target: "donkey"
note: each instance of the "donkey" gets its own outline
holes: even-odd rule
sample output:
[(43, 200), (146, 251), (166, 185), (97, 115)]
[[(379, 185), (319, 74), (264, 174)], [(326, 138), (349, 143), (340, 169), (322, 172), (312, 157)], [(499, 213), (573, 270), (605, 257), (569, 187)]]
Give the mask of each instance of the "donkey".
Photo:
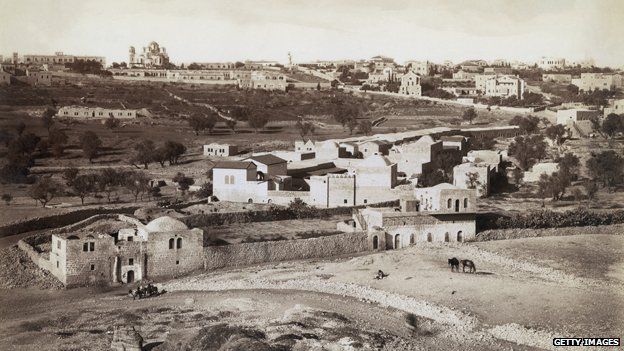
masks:
[(476, 273), (476, 267), (473, 261), (469, 260), (461, 260), (462, 270), (465, 274), (465, 268), (468, 267), (469, 269), (469, 273)]
[(459, 266), (460, 262), (457, 258), (453, 257), (454, 258), (448, 259), (448, 265), (451, 266), (451, 270), (453, 273), (454, 269), (457, 273), (459, 270)]

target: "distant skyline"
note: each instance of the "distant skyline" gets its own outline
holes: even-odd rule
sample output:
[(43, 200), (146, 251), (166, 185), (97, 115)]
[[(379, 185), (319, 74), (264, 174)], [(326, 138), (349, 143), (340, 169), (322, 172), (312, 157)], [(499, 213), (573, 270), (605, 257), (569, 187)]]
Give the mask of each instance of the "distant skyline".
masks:
[(541, 56), (563, 57), (568, 60), (594, 59), (599, 66), (624, 67), (624, 0), (473, 0), (469, 2), (449, 0), (424, 1), (310, 0), (238, 0), (226, 1), (192, 0), (173, 1), (157, 0), (19, 0), (0, 0), (0, 54), (6, 56), (16, 51), (20, 54), (52, 54), (58, 50), (68, 54), (106, 56), (107, 63), (127, 61), (129, 46), (135, 46), (138, 52), (152, 40), (166, 48), (173, 63), (257, 60), (265, 59), (287, 62), (287, 53), (292, 52), (294, 63), (314, 60), (365, 59), (379, 54), (391, 57), (400, 63), (411, 59), (441, 62), (448, 59), (456, 63), (468, 59), (502, 59), (534, 62)]

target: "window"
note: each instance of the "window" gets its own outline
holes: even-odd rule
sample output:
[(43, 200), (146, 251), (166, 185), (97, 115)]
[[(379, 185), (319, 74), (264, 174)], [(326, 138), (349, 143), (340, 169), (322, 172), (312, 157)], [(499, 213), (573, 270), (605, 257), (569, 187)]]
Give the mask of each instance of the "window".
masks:
[(90, 242), (89, 245), (89, 251), (94, 251), (95, 245), (95, 243), (94, 242)]
[(229, 177), (227, 174), (225, 177), (225, 184), (230, 184), (229, 181)]
[(176, 265), (179, 265), (179, 260), (176, 260)]
[(447, 207), (450, 208), (452, 207), (452, 200), (450, 199), (448, 199), (447, 203)]
[(367, 199), (364, 199), (363, 202), (365, 204), (367, 204)]
[(128, 260), (128, 264), (131, 265), (135, 264), (134, 263), (134, 259), (133, 258), (129, 258)]
[(468, 199), (466, 198), (464, 198), (464, 208), (467, 208), (468, 206)]
[(347, 204), (348, 202), (347, 198), (346, 200), (345, 198), (343, 201), (344, 204)]
[(59, 268), (59, 261), (56, 261), (56, 267)]
[(127, 239), (128, 243), (129, 242), (133, 241), (133, 237), (129, 236)]
[(177, 241), (177, 249), (183, 248), (182, 247), (182, 238), (178, 238)]
[(89, 251), (88, 244), (89, 243), (84, 243), (83, 246), (83, 251), (85, 252)]
[(90, 269), (91, 271), (95, 270), (95, 265), (93, 264), (90, 265)]
[(61, 241), (59, 241), (61, 240), (57, 241), (57, 248), (60, 249), (61, 247)]
[(174, 249), (174, 239), (172, 238), (170, 239), (169, 240), (169, 249)]

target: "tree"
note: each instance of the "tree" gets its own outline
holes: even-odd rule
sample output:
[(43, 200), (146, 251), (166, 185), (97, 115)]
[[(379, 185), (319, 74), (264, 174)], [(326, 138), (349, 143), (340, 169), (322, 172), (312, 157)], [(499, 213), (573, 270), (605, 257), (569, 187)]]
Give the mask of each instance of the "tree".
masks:
[(202, 184), (200, 188), (195, 194), (196, 198), (206, 198), (213, 195), (213, 187), (211, 182), (206, 182)]
[(466, 187), (469, 189), (477, 189), (481, 184), (481, 183), (479, 179), (479, 174), (476, 172), (470, 172), (466, 173), (467, 178), (466, 181)]
[(478, 117), (476, 110), (473, 108), (469, 108), (463, 112), (462, 119), (469, 121), (470, 124), (472, 124), (473, 120)]
[(225, 123), (226, 123), (227, 127), (232, 130), (233, 133), (236, 133), (235, 128), (237, 124), (237, 120), (232, 118), (233, 119), (227, 119)]
[(174, 141), (168, 140), (165, 144), (164, 148), (166, 157), (170, 165), (174, 164), (178, 164), (180, 157), (187, 151), (186, 147), (182, 144)]
[(470, 145), (469, 143), (470, 150), (493, 150), (495, 145), (496, 145), (496, 139), (483, 137), (478, 137), (476, 138), (471, 138), (470, 141)]
[(15, 128), (18, 134), (18, 136), (21, 136), (24, 131), (25, 131), (26, 127), (25, 123), (23, 121), (19, 121)]
[(260, 111), (255, 111), (248, 117), (248, 121), (249, 126), (253, 128), (257, 134), (259, 129), (260, 129), (264, 128), (269, 121), (268, 117), (264, 112)]
[(90, 194), (95, 190), (95, 185), (94, 178), (91, 174), (78, 175), (74, 181), (73, 181), (71, 186), (74, 193), (77, 196), (81, 199), (81, 204), (84, 205), (84, 198)]
[(75, 167), (68, 167), (63, 170), (62, 176), (65, 181), (66, 185), (71, 187), (73, 183), (79, 174), (79, 169)]
[(83, 152), (84, 156), (88, 159), (91, 164), (93, 158), (97, 157), (101, 146), (102, 142), (97, 135), (92, 131), (86, 131), (80, 138), (80, 142)]
[(315, 129), (315, 125), (311, 122), (305, 121), (300, 120), (296, 122), (296, 126), (303, 140), (304, 138), (305, 140), (306, 135), (314, 133)]
[(50, 107), (47, 107), (42, 114), (42, 122), (44, 126), (47, 130), (49, 132), (51, 127), (54, 123), (55, 122), (53, 117), (57, 114), (56, 110)]
[(518, 160), (520, 167), (524, 170), (526, 170), (534, 164), (536, 160), (540, 160), (544, 158), (546, 154), (546, 143), (541, 135), (533, 135), (531, 136), (517, 136), (509, 147), (509, 154)]
[(173, 177), (172, 181), (177, 183), (178, 185), (178, 189), (181, 190), (183, 195), (184, 195), (189, 188), (190, 186), (194, 184), (194, 179), (186, 176), (185, 175), (184, 173), (179, 172)]
[(572, 192), (572, 194), (575, 200), (578, 202), (579, 206), (580, 206), (582, 198), (583, 192), (578, 188), (574, 188)]
[(165, 163), (168, 159), (167, 152), (164, 145), (155, 149), (153, 155), (153, 161), (154, 161), (160, 164), (163, 169), (165, 165)]
[(602, 131), (610, 137), (612, 137), (620, 132), (624, 133), (624, 115), (618, 115), (614, 113), (610, 113), (605, 119), (602, 124)]
[(566, 132), (564, 126), (559, 124), (555, 124), (557, 125), (552, 125), (545, 129), (545, 135), (550, 139), (554, 141), (557, 145), (561, 145), (564, 136)]
[(351, 123), (353, 126), (357, 126), (357, 119), (361, 116), (361, 111), (356, 104), (339, 101), (333, 105), (333, 117), (337, 122), (341, 124), (343, 128), (347, 126)]
[(358, 124), (358, 128), (359, 132), (363, 134), (368, 135), (372, 134), (372, 131), (373, 127), (371, 121), (367, 119), (362, 121)]
[(196, 114), (194, 114), (189, 118), (188, 122), (190, 127), (194, 130), (196, 136), (200, 134), (198, 133), (206, 129), (206, 121), (204, 117), (200, 115)]
[(135, 165), (139, 164), (144, 166), (144, 169), (148, 169), (148, 164), (154, 161), (154, 157), (155, 147), (153, 141), (145, 139), (138, 143), (134, 145), (134, 154), (131, 160), (131, 164)]
[(510, 120), (509, 125), (515, 125), (519, 126), (520, 130), (527, 134), (531, 134), (535, 133), (538, 129), (538, 127), (540, 120), (538, 117), (532, 116), (522, 116), (516, 115)]
[(583, 184), (587, 198), (589, 204), (590, 203), (591, 205), (591, 202), (595, 197), (599, 189), (597, 183), (593, 181), (585, 181)]
[(101, 171), (97, 179), (98, 187), (107, 194), (107, 200), (110, 204), (112, 195), (116, 192), (119, 186), (123, 185), (125, 177), (123, 173), (109, 167)]
[(11, 201), (12, 201), (13, 197), (12, 195), (8, 193), (4, 193), (2, 196), (2, 200), (4, 201), (7, 206), (9, 206)]
[(106, 128), (110, 130), (118, 128), (120, 124), (120, 122), (118, 119), (111, 115), (111, 116), (107, 118), (104, 124)]
[(55, 197), (61, 194), (62, 190), (62, 186), (60, 184), (48, 177), (44, 177), (39, 179), (29, 190), (29, 196), (35, 200), (41, 203), (44, 208), (54, 197)]
[(620, 156), (613, 150), (607, 150), (591, 156), (586, 163), (586, 167), (592, 179), (601, 181), (604, 187), (611, 188), (624, 181), (624, 157)]
[(137, 202), (138, 196), (148, 191), (149, 189), (149, 178), (142, 172), (135, 172), (129, 172), (124, 174), (124, 179), (123, 183), (124, 187), (132, 193), (134, 197), (134, 201)]
[(512, 172), (512, 178), (517, 187), (519, 187), (523, 181), (524, 173), (520, 168), (516, 167)]
[(204, 117), (204, 123), (205, 129), (208, 129), (209, 133), (212, 134), (214, 128), (217, 122), (217, 114), (213, 112), (210, 113)]
[(55, 128), (50, 130), (48, 140), (50, 146), (53, 154), (57, 158), (63, 155), (64, 150), (68, 141), (67, 135), (60, 129)]
[(187, 68), (187, 69), (192, 70), (197, 70), (202, 69), (202, 65), (201, 67), (199, 64), (192, 62), (194, 63), (189, 64)]

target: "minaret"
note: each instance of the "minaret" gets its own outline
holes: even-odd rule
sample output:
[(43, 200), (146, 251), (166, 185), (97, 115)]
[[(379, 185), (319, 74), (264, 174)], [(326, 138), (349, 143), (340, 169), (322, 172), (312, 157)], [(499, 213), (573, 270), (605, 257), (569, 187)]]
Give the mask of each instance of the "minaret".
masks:
[(135, 61), (135, 48), (132, 46), (130, 46), (129, 51), (129, 58), (128, 67), (132, 67)]

